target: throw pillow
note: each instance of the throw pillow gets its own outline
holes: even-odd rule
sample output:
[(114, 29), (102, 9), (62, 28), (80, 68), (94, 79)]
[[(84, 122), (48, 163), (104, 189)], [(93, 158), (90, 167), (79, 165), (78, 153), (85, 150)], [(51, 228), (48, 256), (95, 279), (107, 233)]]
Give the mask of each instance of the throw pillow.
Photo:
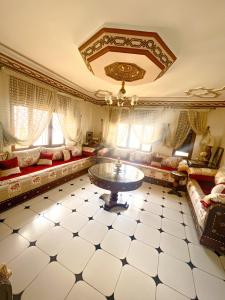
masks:
[(216, 184), (225, 183), (225, 167), (221, 167), (223, 168), (220, 168), (216, 174), (215, 178), (215, 182)]
[(53, 148), (42, 147), (42, 152), (47, 153), (53, 154), (53, 159), (51, 160), (62, 160), (63, 158), (63, 152), (62, 152), (65, 148), (65, 146), (61, 146), (59, 147), (51, 147)]
[(72, 151), (71, 152), (72, 157), (81, 156), (82, 154), (82, 147), (80, 146), (81, 147), (77, 146), (66, 146), (66, 150)]
[(7, 160), (9, 157), (9, 152), (3, 152), (1, 153), (0, 154), (0, 161), (5, 160)]
[(169, 158), (164, 158), (161, 163), (162, 165), (162, 166), (174, 168), (174, 169), (178, 168), (179, 163), (181, 162), (182, 158), (178, 157), (167, 157)]
[(41, 152), (39, 160), (37, 163), (37, 165), (52, 165), (53, 155), (53, 153), (49, 153)]
[(69, 150), (65, 149), (66, 150), (63, 150), (64, 161), (69, 161), (71, 158), (71, 154)]
[(124, 159), (128, 159), (129, 153), (130, 155), (131, 150), (127, 149), (125, 149), (115, 148), (113, 151), (113, 156), (117, 158)]
[(21, 173), (19, 166), (17, 157), (13, 158), (8, 160), (0, 161), (0, 177), (3, 177), (15, 174)]
[(215, 194), (216, 193), (221, 194), (225, 194), (225, 184), (219, 184), (215, 186), (214, 186), (212, 190), (211, 189), (211, 194)]

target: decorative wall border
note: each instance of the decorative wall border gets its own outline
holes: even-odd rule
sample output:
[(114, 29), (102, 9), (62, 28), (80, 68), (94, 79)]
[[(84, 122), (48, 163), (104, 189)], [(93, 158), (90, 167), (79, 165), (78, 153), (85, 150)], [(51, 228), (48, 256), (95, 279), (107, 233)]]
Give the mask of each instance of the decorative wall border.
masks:
[(51, 86), (62, 92), (64, 92), (71, 95), (75, 97), (77, 97), (94, 104), (99, 104), (97, 100), (95, 98), (91, 97), (86, 94), (79, 91), (55, 79), (47, 75), (28, 66), (6, 55), (2, 53), (0, 53), (0, 66), (4, 66), (8, 68), (18, 72), (42, 82)]
[[(64, 92), (75, 97), (77, 97), (85, 101), (98, 105), (103, 106), (107, 105), (104, 99), (96, 95), (90, 96), (70, 86), (55, 79), (54, 78), (34, 69), (26, 64), (22, 63), (17, 60), (6, 55), (0, 52), (0, 67), (3, 66), (23, 74), (27, 76), (49, 85), (55, 88), (59, 91)], [(209, 98), (204, 97), (205, 100), (194, 99), (190, 99), (190, 97), (172, 97), (168, 98), (160, 97), (148, 97), (144, 98), (140, 98), (137, 106), (142, 107), (159, 107), (182, 108), (208, 108), (225, 107), (225, 100), (218, 100), (216, 101)], [(129, 104), (125, 103), (125, 108)], [(180, 101), (175, 100), (176, 98)]]

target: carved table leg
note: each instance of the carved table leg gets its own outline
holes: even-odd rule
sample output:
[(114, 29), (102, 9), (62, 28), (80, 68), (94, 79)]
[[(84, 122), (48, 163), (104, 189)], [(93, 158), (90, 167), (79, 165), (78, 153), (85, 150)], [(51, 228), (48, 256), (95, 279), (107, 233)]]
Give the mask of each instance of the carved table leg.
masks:
[(118, 201), (118, 195), (117, 191), (116, 193), (111, 192), (111, 194), (104, 194), (100, 196), (100, 200), (101, 199), (105, 201), (104, 209), (108, 211), (114, 207), (121, 207), (127, 209), (129, 206), (127, 202), (122, 202)]

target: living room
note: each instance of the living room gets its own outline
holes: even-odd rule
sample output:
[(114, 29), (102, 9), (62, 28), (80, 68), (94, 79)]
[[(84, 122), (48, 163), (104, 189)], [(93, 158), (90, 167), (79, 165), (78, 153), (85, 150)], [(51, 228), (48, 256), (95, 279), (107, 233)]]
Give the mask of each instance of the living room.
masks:
[(138, 3), (132, 0), (107, 2), (99, 0), (69, 1), (0, 0), (0, 300), (68, 299), (89, 300), (146, 300), (188, 300), (223, 300), (225, 293), (225, 145), (224, 26), (225, 1), (190, 1), (186, 3), (176, 0), (170, 2), (142, 0)]

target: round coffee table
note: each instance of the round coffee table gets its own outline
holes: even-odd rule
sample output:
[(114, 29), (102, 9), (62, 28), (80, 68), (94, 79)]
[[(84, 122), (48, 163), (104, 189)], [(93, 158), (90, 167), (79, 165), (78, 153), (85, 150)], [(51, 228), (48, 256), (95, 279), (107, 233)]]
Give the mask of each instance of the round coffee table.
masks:
[(99, 197), (104, 200), (105, 204), (104, 209), (109, 210), (114, 207), (117, 206), (125, 208), (129, 206), (127, 202), (119, 201), (118, 198), (118, 193), (120, 192), (131, 191), (141, 187), (144, 176), (144, 173), (135, 167), (129, 165), (121, 164), (121, 166), (118, 170), (118, 165), (114, 163), (101, 163), (93, 166), (89, 168), (88, 173), (91, 182), (97, 186), (104, 189), (108, 190), (112, 193), (108, 194), (104, 194)]

